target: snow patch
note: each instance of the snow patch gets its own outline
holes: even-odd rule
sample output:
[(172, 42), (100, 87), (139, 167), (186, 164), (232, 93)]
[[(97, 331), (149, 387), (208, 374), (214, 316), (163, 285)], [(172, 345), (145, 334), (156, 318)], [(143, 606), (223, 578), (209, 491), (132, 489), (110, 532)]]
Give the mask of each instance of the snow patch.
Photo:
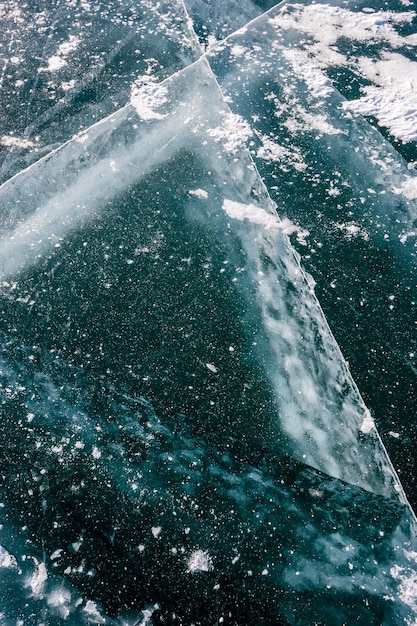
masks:
[(33, 597), (36, 599), (40, 599), (44, 597), (44, 594), (46, 583), (48, 577), (46, 568), (45, 563), (42, 562), (40, 563), (35, 560), (35, 569), (29, 582)]
[(235, 154), (240, 150), (244, 148), (247, 140), (253, 136), (253, 131), (250, 125), (242, 116), (229, 112), (224, 115), (221, 125), (215, 128), (208, 129), (207, 134), (217, 142), (222, 142), (225, 150), (230, 153)]
[(157, 82), (156, 77), (147, 74), (138, 77), (132, 86), (131, 91), (130, 101), (140, 118), (146, 121), (165, 118), (167, 114), (162, 114), (159, 110), (162, 106), (166, 104), (168, 100), (167, 96), (168, 90), (166, 86)]
[(198, 198), (199, 199), (208, 199), (208, 192), (202, 189), (194, 189), (196, 190), (191, 190), (190, 189), (189, 194)]
[(196, 550), (191, 554), (189, 559), (187, 563), (187, 570), (192, 573), (198, 571), (207, 572), (211, 571), (213, 567), (211, 558), (208, 553), (202, 550)]
[(269, 213), (264, 209), (252, 204), (245, 204), (227, 199), (224, 199), (222, 207), (223, 209), (229, 217), (242, 221), (246, 220), (254, 224), (262, 225), (266, 230), (279, 229), (281, 225), (281, 220), (275, 215)]
[(5, 147), (9, 147), (28, 148), (32, 148), (36, 146), (32, 141), (22, 138), (16, 137), (12, 135), (4, 135), (0, 137), (0, 145), (3, 145)]
[(360, 429), (364, 434), (368, 434), (369, 433), (375, 428), (375, 424), (373, 419), (370, 413), (366, 413), (361, 424)]
[(375, 84), (362, 88), (364, 95), (357, 99), (343, 103), (344, 108), (364, 116), (372, 116), (377, 118), (382, 127), (386, 127), (396, 137), (406, 142), (417, 141), (417, 104), (416, 100), (417, 84), (417, 62), (406, 58), (398, 53), (383, 52), (381, 59), (359, 58), (357, 67), (362, 75), (370, 80)]

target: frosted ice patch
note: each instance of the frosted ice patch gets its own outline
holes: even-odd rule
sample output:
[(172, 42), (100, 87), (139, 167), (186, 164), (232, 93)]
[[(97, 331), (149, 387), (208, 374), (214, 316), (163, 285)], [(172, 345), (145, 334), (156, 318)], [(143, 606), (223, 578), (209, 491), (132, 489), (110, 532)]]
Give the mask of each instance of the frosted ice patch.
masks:
[(54, 609), (66, 620), (70, 614), (72, 607), (70, 606), (71, 600), (71, 594), (69, 590), (62, 587), (55, 587), (47, 596), (47, 605)]
[(230, 50), (230, 54), (234, 57), (236, 57), (240, 56), (246, 52), (247, 52), (247, 49), (244, 47), (238, 44), (236, 44), (232, 46)]
[(290, 148), (281, 145), (275, 142), (266, 135), (261, 137), (262, 145), (257, 151), (256, 155), (257, 157), (266, 161), (281, 163), (283, 171), (288, 171), (288, 167), (292, 167), (297, 171), (301, 172), (307, 169), (307, 165), (304, 161), (301, 151), (298, 147), (294, 146)]
[(190, 572), (202, 571), (205, 572), (211, 571), (212, 567), (212, 561), (208, 553), (202, 550), (196, 550), (191, 554), (189, 559), (187, 563), (187, 570)]
[(79, 38), (73, 35), (71, 35), (68, 41), (61, 44), (57, 50), (57, 54), (61, 56), (66, 56), (72, 52), (76, 50), (80, 42)]
[(167, 97), (168, 91), (166, 86), (157, 82), (155, 76), (145, 75), (138, 77), (132, 86), (131, 91), (130, 101), (140, 118), (146, 121), (156, 119), (162, 119), (167, 116), (158, 111), (168, 101)]
[(417, 177), (410, 177), (406, 176), (404, 181), (402, 185), (398, 187), (393, 187), (394, 193), (404, 195), (408, 200), (413, 200), (417, 199)]
[[(413, 567), (407, 568), (396, 565), (390, 569), (391, 577), (398, 581), (398, 595), (401, 600), (415, 611), (417, 611), (417, 573)], [(415, 622), (407, 622), (414, 625), (415, 626)]]
[(337, 229), (338, 229), (344, 233), (347, 239), (351, 239), (361, 237), (364, 241), (368, 241), (369, 237), (368, 231), (361, 226), (353, 222), (341, 223), (337, 222), (335, 225)]
[(290, 62), (297, 75), (304, 80), (313, 96), (317, 98), (325, 98), (333, 93), (331, 82), (321, 69), (314, 64), (312, 64), (308, 54), (304, 51), (300, 50), (291, 49), (283, 51), (283, 55)]
[(376, 11), (372, 13), (356, 12), (338, 7), (325, 4), (313, 4), (307, 6), (293, 5), (285, 9), (269, 21), (278, 29), (287, 30), (295, 29), (311, 35), (314, 44), (319, 43), (329, 46), (336, 44), (339, 39), (345, 37), (353, 41), (361, 41), (366, 43), (383, 41), (395, 46), (403, 45), (405, 39), (399, 35), (394, 28), (395, 24), (410, 23), (416, 14), (412, 11), (400, 13), (389, 11)]

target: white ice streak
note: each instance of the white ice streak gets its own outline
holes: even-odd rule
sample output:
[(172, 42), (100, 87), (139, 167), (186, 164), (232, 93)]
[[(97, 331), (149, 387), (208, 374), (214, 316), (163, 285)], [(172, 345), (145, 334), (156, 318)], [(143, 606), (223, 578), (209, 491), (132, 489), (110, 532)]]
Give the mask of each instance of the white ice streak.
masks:
[[(319, 305), (312, 293), (312, 286), (282, 234), (293, 225), (275, 215), (271, 205), (262, 207), (225, 198), (221, 207), (230, 219), (251, 224), (252, 228), (234, 228), (240, 235), (252, 283), (257, 285), (255, 298), (262, 313), (263, 325), (268, 341), (268, 350), (263, 352), (263, 358), (270, 361), (266, 366), (275, 394), (281, 428), (288, 437), (295, 455), (305, 462), (331, 475), (393, 498), (397, 489), (401, 489), (371, 422), (369, 412), (359, 394), (327, 325)], [(359, 436), (365, 435), (373, 442), (361, 447)], [(317, 350), (315, 337), (319, 336), (321, 348)], [(271, 259), (267, 265), (262, 260), (266, 258)]]
[[(143, 138), (139, 137), (129, 148), (115, 148), (111, 158), (106, 157), (80, 171), (68, 186), (54, 194), (36, 209), (25, 219), (16, 220), (16, 226), (7, 232), (3, 227), (0, 240), (0, 279), (4, 280), (36, 262), (41, 258), (53, 252), (54, 248), (62, 246), (62, 241), (68, 233), (86, 220), (111, 198), (134, 181), (138, 180), (159, 163), (164, 161), (178, 149), (178, 145), (173, 141), (175, 121), (172, 120), (151, 130)], [(65, 169), (72, 170), (74, 158), (74, 142), (70, 142), (53, 156), (45, 167), (48, 177), (53, 180), (65, 174)], [(42, 165), (41, 161), (21, 174), (18, 178), (27, 177), (29, 188), (35, 170)], [(14, 180), (12, 179), (1, 188), (8, 188), (13, 193)], [(109, 164), (112, 160), (118, 163), (118, 171), (113, 171)], [(108, 129), (106, 124), (102, 127), (104, 135)], [(82, 142), (80, 152), (84, 149)]]
[(206, 190), (202, 189), (195, 189), (189, 191), (189, 194), (199, 199), (205, 200), (208, 199), (208, 193)]

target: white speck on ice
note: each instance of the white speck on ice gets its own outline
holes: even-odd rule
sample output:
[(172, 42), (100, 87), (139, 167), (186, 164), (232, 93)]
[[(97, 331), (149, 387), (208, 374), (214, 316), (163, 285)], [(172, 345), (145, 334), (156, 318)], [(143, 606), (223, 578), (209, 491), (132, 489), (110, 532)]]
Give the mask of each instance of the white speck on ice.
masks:
[(344, 232), (348, 239), (352, 239), (359, 236), (366, 241), (369, 239), (369, 235), (368, 231), (359, 225), (352, 222), (347, 223), (336, 223), (335, 225), (340, 231)]
[(397, 432), (391, 431), (390, 430), (388, 434), (392, 437), (398, 439), (400, 436), (401, 435)]
[(52, 72), (57, 71), (62, 69), (68, 65), (67, 61), (62, 57), (57, 55), (52, 55), (48, 60), (48, 66), (45, 68), (41, 68), (40, 71), (47, 71)]
[(162, 530), (162, 528), (158, 526), (159, 527), (152, 527), (152, 533), (154, 537), (154, 538), (158, 538)]
[(211, 372), (216, 373), (218, 372), (218, 369), (214, 365), (210, 363), (206, 363), (206, 366)]
[(56, 549), (58, 550), (54, 551), (50, 557), (51, 560), (54, 560), (60, 557), (63, 551), (63, 549)]

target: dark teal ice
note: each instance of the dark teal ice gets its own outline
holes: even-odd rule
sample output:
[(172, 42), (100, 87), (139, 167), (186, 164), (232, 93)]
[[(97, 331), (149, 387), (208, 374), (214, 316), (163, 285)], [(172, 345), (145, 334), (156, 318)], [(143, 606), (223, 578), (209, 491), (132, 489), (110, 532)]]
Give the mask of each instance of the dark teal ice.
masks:
[[(416, 20), (405, 5), (385, 7), (336, 2), (329, 5), (255, 3), (115, 1), (69, 0), (53, 4), (0, 2), (1, 35), (0, 238), (0, 507), (0, 625), (82, 624), (159, 625), (413, 624), (417, 617), (417, 571), (414, 505), (415, 353), (416, 215), (413, 143), (396, 140), (377, 118), (365, 118), (349, 108), (358, 100), (364, 55), (376, 61), (394, 53), (412, 58)], [(377, 43), (357, 42), (345, 35), (331, 44), (335, 63), (319, 66), (316, 40), (307, 31), (305, 17), (316, 12), (356, 20), (368, 16)]]

